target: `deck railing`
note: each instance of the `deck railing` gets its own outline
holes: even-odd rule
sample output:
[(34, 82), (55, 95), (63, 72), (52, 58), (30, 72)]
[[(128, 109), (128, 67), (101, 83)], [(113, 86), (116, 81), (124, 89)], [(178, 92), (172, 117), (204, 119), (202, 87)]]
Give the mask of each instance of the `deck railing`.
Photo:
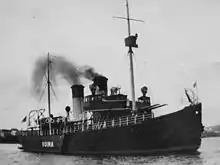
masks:
[[(65, 122), (59, 125), (59, 128), (56, 128), (52, 127), (51, 132), (52, 135), (57, 135), (68, 134), (78, 132), (82, 132), (87, 131), (104, 129), (111, 128), (122, 127), (131, 125), (140, 124), (144, 121), (154, 118), (153, 113), (149, 114), (145, 113), (140, 113), (142, 114), (134, 114), (126, 116), (119, 117), (111, 119), (104, 120), (100, 120), (96, 121), (93, 119), (77, 121), (78, 122), (69, 122), (65, 123)], [(49, 130), (47, 129), (36, 129), (32, 128), (32, 129), (25, 131), (20, 131), (21, 136), (49, 136)]]

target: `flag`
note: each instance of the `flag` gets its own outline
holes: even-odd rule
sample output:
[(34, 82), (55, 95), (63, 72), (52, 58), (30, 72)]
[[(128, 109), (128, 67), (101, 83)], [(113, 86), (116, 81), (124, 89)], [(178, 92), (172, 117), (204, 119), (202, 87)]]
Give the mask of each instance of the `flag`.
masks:
[(199, 100), (198, 94), (197, 81), (195, 81), (193, 85), (193, 87), (195, 90), (195, 97), (197, 103)]
[(197, 86), (197, 82), (195, 81), (193, 85), (193, 88), (196, 88)]
[(22, 120), (21, 122), (23, 123), (26, 122), (27, 118), (27, 116), (25, 116)]

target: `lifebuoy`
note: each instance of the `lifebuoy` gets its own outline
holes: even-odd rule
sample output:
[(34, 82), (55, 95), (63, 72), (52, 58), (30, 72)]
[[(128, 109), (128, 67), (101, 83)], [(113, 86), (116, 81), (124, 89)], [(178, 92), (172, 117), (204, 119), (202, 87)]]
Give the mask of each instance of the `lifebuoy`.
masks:
[(49, 118), (48, 118), (44, 121), (47, 123), (49, 123)]
[(51, 123), (54, 123), (56, 121), (53, 119), (51, 119)]

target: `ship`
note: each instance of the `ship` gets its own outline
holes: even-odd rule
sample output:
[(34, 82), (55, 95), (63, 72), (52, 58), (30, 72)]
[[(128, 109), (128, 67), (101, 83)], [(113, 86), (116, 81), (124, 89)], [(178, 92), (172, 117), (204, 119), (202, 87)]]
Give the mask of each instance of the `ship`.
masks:
[(18, 138), (17, 136), (18, 130), (14, 128), (10, 129), (11, 130), (7, 129), (1, 129), (0, 132), (0, 143), (6, 143), (10, 144), (14, 143), (18, 143)]
[(19, 148), (26, 152), (49, 153), (76, 155), (147, 155), (156, 153), (179, 152), (196, 152), (201, 144), (201, 135), (203, 131), (202, 116), (202, 104), (198, 99), (194, 100), (186, 93), (190, 103), (183, 108), (174, 112), (155, 117), (154, 110), (166, 106), (166, 104), (152, 104), (151, 99), (148, 95), (148, 87), (144, 85), (141, 89), (142, 95), (136, 101), (135, 94), (133, 62), (133, 48), (139, 48), (136, 42), (138, 35), (131, 35), (130, 28), (130, 20), (136, 20), (129, 17), (129, 9), (128, 2), (126, 0), (127, 18), (117, 17), (127, 20), (128, 26), (128, 37), (125, 38), (125, 46), (129, 48), (128, 53), (130, 61), (131, 92), (132, 96), (130, 101), (127, 95), (121, 93), (119, 87), (112, 87), (108, 92), (108, 78), (102, 75), (95, 75), (92, 79), (92, 83), (89, 87), (92, 93), (84, 97), (84, 86), (81, 84), (74, 84), (71, 86), (72, 100), (72, 109), (69, 105), (65, 107), (66, 116), (54, 116), (51, 114), (50, 101), (50, 91), (51, 85), (49, 77), (50, 71), (49, 66), (51, 65), (49, 52), (48, 55), (48, 79), (47, 83), (48, 91), (48, 117), (43, 116), (45, 109), (31, 110), (28, 117), (29, 124), (33, 113), (37, 114), (36, 122), (36, 126), (32, 127), (29, 126), (26, 130), (19, 131)]

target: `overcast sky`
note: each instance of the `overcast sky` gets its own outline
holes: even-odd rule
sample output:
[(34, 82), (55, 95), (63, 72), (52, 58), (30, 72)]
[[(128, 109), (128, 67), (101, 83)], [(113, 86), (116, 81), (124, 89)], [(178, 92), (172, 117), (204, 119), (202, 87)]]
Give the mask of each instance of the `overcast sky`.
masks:
[[(125, 0), (119, 0), (31, 0), (1, 0), (0, 3), (0, 84), (0, 128), (5, 128), (18, 127), (22, 126), (20, 122), (23, 117), (32, 109), (41, 108), (45, 108), (45, 98), (39, 103), (30, 95), (31, 77), (34, 64), (37, 58), (41, 56), (46, 56), (47, 52), (56, 55), (61, 55), (80, 65), (88, 64), (94, 67), (96, 71), (101, 73), (109, 78), (109, 87), (120, 85), (124, 93), (130, 95), (129, 63), (127, 55), (127, 49), (124, 45), (124, 38), (127, 34), (127, 26), (125, 21), (111, 18), (114, 16), (125, 16)], [(149, 94), (152, 98), (153, 103), (167, 103), (170, 105), (155, 113), (166, 113), (178, 110), (179, 107), (188, 102), (183, 100), (185, 87), (192, 87), (193, 82), (197, 79), (198, 91), (199, 97), (203, 104), (203, 123), (207, 125), (220, 124), (220, 93), (220, 45), (220, 1), (214, 0), (130, 0), (130, 9), (131, 17), (144, 20), (146, 23), (132, 23), (132, 34), (139, 33), (138, 42), (139, 48), (135, 49), (134, 62), (136, 93), (136, 97), (141, 96), (140, 89), (143, 85), (149, 86)], [(62, 79), (55, 88), (58, 99), (53, 98), (52, 110), (54, 114), (65, 114), (64, 109), (66, 105), (71, 105), (71, 95), (70, 86)]]

